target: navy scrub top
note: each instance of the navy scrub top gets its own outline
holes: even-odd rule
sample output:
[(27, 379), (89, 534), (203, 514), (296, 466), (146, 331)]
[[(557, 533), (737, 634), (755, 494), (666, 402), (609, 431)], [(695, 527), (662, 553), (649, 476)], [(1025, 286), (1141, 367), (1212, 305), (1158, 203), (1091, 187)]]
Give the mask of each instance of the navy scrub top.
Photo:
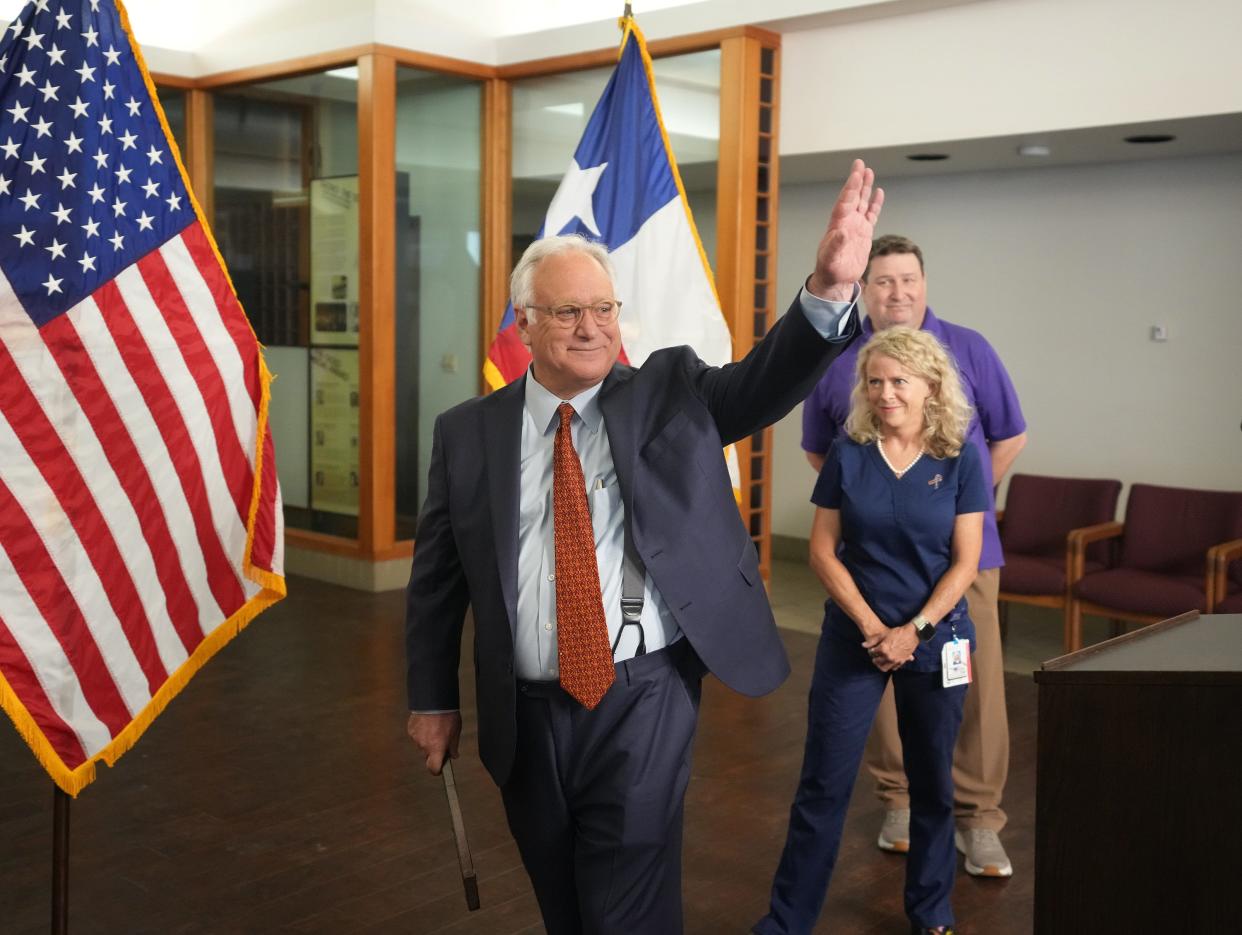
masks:
[[(937, 459), (925, 453), (907, 473), (898, 479), (884, 462), (874, 442), (862, 445), (843, 435), (833, 442), (810, 499), (818, 506), (840, 511), (841, 543), (838, 554), (868, 605), (889, 628), (904, 625), (919, 613), (951, 562), (951, 542), (956, 515), (987, 511), (989, 503), (979, 457), (973, 446), (966, 444), (957, 457)], [(942, 646), (954, 636), (974, 641), (974, 631), (964, 599), (938, 624), (934, 640), (919, 645), (908, 668), (917, 671), (939, 671)], [(829, 599), (825, 605), (825, 626), (854, 643), (861, 641), (857, 625)]]

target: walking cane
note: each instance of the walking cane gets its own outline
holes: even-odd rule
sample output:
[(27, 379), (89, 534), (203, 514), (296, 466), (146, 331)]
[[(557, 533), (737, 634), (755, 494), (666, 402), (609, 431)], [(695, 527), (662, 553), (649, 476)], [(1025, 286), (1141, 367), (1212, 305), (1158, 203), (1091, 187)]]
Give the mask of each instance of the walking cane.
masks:
[(468, 911), (474, 911), (480, 909), (480, 904), (477, 880), (467, 839), (462, 814), (450, 760), (446, 757), (441, 770), (458, 854), (460, 869)]

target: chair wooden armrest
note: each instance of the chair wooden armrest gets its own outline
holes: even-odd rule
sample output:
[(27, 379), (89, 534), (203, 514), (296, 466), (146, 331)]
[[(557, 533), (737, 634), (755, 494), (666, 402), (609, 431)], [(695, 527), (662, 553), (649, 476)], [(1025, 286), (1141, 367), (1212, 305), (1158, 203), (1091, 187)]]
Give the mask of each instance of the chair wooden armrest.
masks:
[(1206, 590), (1207, 612), (1211, 614), (1217, 601), (1223, 601), (1227, 593), (1227, 572), (1229, 563), (1242, 557), (1242, 538), (1213, 546), (1207, 553), (1206, 564)]
[(1066, 563), (1066, 585), (1068, 591), (1083, 575), (1086, 546), (1092, 543), (1120, 536), (1124, 530), (1124, 524), (1115, 520), (1072, 530), (1067, 534)]

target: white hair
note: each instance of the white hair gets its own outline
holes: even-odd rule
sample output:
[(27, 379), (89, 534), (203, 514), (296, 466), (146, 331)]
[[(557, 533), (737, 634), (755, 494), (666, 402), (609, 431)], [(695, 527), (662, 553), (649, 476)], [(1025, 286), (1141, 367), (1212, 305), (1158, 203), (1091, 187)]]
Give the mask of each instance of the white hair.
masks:
[(600, 265), (609, 278), (614, 294), (616, 290), (615, 272), (608, 250), (604, 245), (577, 234), (546, 237), (535, 241), (525, 251), (513, 270), (510, 279), (510, 297), (514, 308), (525, 308), (534, 302), (534, 278), (538, 265), (544, 260), (552, 256), (572, 251), (582, 253), (591, 257)]

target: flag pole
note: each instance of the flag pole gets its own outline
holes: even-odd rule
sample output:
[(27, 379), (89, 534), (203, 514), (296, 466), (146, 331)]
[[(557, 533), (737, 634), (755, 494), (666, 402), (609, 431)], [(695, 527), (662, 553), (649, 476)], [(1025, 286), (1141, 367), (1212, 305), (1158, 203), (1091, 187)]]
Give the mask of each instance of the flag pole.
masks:
[(68, 935), (68, 889), (70, 810), (71, 799), (59, 786), (54, 784), (52, 902), (51, 929), (52, 935)]

